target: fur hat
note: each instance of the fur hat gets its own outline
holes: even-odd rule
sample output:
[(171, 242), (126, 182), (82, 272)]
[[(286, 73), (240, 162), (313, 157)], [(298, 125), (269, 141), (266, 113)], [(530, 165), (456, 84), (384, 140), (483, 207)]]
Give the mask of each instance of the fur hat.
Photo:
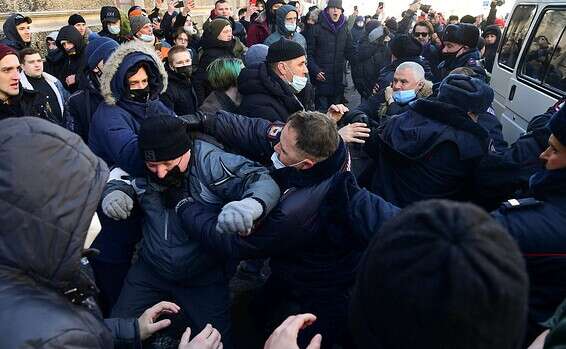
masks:
[(475, 25), (469, 24), (460, 23), (458, 24), (453, 24), (446, 26), (442, 36), (442, 41), (445, 42), (446, 41), (463, 45), (467, 46), (470, 48), (477, 48), (478, 39), (480, 35), (479, 30)]
[(461, 74), (450, 74), (441, 82), (438, 93), (438, 100), (455, 106), (466, 112), (472, 112), (477, 114), (486, 112), (493, 102), (494, 96), (493, 89), (483, 81), (479, 79)]
[(548, 126), (553, 134), (558, 140), (562, 145), (566, 146), (566, 104), (564, 104), (559, 111), (554, 114), (550, 120)]

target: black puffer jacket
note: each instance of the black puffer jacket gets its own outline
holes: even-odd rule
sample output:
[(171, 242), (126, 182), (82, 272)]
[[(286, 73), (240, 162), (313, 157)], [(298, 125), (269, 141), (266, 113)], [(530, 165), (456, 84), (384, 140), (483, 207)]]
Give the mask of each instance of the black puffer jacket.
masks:
[(4, 334), (0, 339), (0, 348), (113, 348), (112, 329), (115, 335), (139, 344), (137, 320), (116, 320), (105, 323), (99, 315), (98, 307), (89, 295), (96, 289), (93, 282), (81, 268), (81, 254), (90, 222), (100, 198), (109, 171), (103, 161), (95, 156), (81, 140), (79, 136), (38, 118), (23, 117), (0, 121), (0, 141), (2, 148), (0, 159), (0, 176), (5, 179), (0, 185), (0, 223), (0, 332)]
[(351, 66), (352, 78), (356, 89), (363, 98), (368, 98), (372, 95), (374, 86), (377, 84), (380, 70), (387, 66), (391, 59), (391, 54), (387, 46), (381, 40), (371, 43), (369, 41), (367, 33), (366, 33), (359, 43), (355, 55), (352, 59)]
[[(322, 96), (337, 96), (344, 92), (343, 76), (344, 70), (344, 64), (346, 59), (350, 60), (353, 53), (353, 48), (351, 35), (346, 22), (335, 32), (329, 23), (326, 11), (324, 11), (320, 14), (318, 23), (310, 30), (307, 38), (308, 58), (308, 68), (313, 82), (316, 88), (317, 95)], [(326, 81), (319, 81), (315, 78), (320, 72), (324, 72), (326, 77)]]
[(165, 93), (161, 94), (160, 99), (165, 105), (171, 109), (178, 115), (194, 114), (197, 109), (197, 97), (192, 84), (191, 80), (176, 72), (171, 70), (171, 69), (167, 63), (165, 66), (168, 76), (168, 85)]
[[(57, 37), (56, 42), (58, 49), (49, 53), (46, 58), (46, 66), (45, 71), (59, 79), (67, 90), (72, 93), (78, 90), (80, 77), (84, 69), (84, 43), (82, 37), (76, 28), (69, 25), (61, 28)], [(69, 41), (75, 45), (75, 54), (70, 56), (66, 53), (60, 41)], [(75, 75), (75, 84), (69, 86), (66, 82), (66, 78), (71, 75)]]
[(266, 119), (272, 121), (279, 121), (286, 122), (289, 115), (300, 110), (304, 110), (303, 106), (296, 96), (291, 86), (280, 78), (265, 64), (261, 64), (253, 67), (243, 69), (238, 78), (238, 87), (239, 91), (242, 95), (242, 102), (238, 110), (239, 114), (251, 117), (256, 117)]

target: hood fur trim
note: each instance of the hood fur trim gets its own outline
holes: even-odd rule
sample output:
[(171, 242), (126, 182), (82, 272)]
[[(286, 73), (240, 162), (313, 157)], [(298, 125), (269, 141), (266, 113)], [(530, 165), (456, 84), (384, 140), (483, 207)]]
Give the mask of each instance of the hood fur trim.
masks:
[(131, 41), (119, 46), (110, 57), (107, 62), (105, 62), (100, 82), (101, 93), (105, 102), (109, 105), (115, 105), (120, 96), (114, 96), (111, 87), (111, 83), (118, 71), (125, 57), (132, 53), (139, 52), (151, 57), (157, 67), (163, 81), (163, 86), (160, 93), (164, 93), (166, 91), (168, 83), (167, 74), (163, 63), (159, 59), (153, 48), (136, 41)]

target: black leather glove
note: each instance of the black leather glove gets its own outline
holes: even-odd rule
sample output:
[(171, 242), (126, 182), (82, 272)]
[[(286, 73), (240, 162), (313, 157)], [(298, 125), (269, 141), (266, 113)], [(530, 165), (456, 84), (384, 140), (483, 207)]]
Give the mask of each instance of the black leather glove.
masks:
[(194, 114), (180, 115), (179, 114), (178, 118), (185, 122), (188, 126), (190, 131), (202, 131), (204, 127), (205, 120), (207, 119), (208, 115), (205, 113), (199, 111)]

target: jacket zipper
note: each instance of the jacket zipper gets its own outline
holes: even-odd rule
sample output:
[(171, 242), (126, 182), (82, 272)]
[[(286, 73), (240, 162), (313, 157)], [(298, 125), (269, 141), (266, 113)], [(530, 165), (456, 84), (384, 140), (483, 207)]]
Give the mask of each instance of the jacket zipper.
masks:
[(169, 213), (170, 212), (166, 211), (165, 221), (164, 234), (164, 238), (167, 242), (168, 238), (168, 227)]

